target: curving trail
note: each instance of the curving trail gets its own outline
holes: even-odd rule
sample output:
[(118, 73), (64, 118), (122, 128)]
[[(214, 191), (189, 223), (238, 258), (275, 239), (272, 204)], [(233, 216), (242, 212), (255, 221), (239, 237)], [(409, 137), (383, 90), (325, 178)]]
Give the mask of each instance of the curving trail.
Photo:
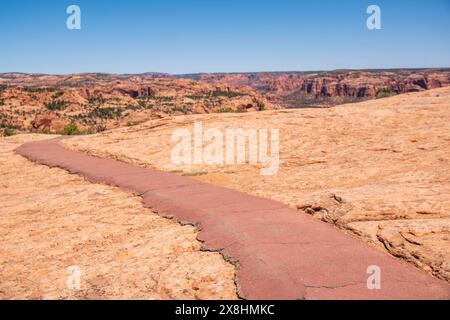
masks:
[[(18, 148), (16, 152), (32, 161), (49, 166), (60, 167), (74, 174), (82, 175), (90, 181), (125, 188), (141, 196), (145, 206), (155, 210), (165, 217), (174, 218), (182, 223), (198, 225), (198, 239), (204, 242), (204, 250), (219, 251), (237, 265), (237, 285), (241, 297), (248, 299), (450, 299), (450, 285), (427, 274), (402, 261), (383, 253), (327, 224), (313, 219), (277, 202), (253, 196), (168, 173), (151, 170), (112, 160), (98, 158), (63, 148), (58, 143), (61, 138), (27, 143)], [(367, 289), (367, 268), (372, 265), (381, 267), (381, 290), (371, 290)]]

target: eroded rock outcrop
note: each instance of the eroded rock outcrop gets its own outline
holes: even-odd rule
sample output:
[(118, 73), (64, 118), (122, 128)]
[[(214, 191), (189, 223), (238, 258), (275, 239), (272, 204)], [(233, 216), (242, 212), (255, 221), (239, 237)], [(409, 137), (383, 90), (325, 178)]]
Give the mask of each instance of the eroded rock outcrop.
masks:
[(248, 86), (264, 94), (270, 99), (287, 107), (325, 106), (370, 99), (411, 92), (415, 92), (449, 86), (450, 82), (450, 69), (434, 69), (412, 70), (341, 70), (325, 72), (283, 72), (261, 73), (225, 74), (204, 74), (187, 76), (192, 78), (211, 83), (228, 83), (243, 86)]

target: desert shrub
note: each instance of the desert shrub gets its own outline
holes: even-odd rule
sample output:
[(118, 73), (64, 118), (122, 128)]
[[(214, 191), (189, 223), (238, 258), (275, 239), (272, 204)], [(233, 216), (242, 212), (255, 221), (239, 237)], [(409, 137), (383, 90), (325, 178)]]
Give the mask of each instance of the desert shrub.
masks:
[(180, 112), (184, 114), (187, 114), (189, 111), (186, 107), (182, 106), (176, 106), (171, 109), (171, 112), (175, 113), (176, 112)]
[(64, 96), (64, 92), (60, 91), (61, 92), (58, 92), (52, 95), (52, 99), (57, 99), (61, 97), (63, 94)]
[(264, 111), (266, 108), (265, 103), (262, 101), (258, 100), (257, 103), (257, 109), (260, 111)]
[(64, 128), (61, 133), (63, 135), (79, 135), (80, 133), (80, 131), (76, 123), (75, 122), (71, 122), (70, 124), (65, 127)]
[(171, 96), (160, 96), (155, 98), (157, 99), (155, 100), (164, 101), (173, 101), (175, 98)]
[(106, 103), (107, 101), (108, 100), (102, 97), (92, 97), (88, 99), (89, 104), (98, 105), (100, 106)]
[(5, 129), (17, 130), (21, 130), (22, 129), (21, 126), (8, 123), (9, 122), (2, 121), (4, 122), (0, 123), (0, 128)]
[(200, 100), (205, 98), (204, 96), (200, 95), (188, 95), (185, 97), (193, 100)]
[(80, 133), (84, 135), (89, 135), (105, 131), (107, 127), (100, 125), (98, 126), (91, 126), (89, 127), (85, 130)]
[(107, 130), (106, 126), (101, 125), (97, 125), (99, 126), (96, 126), (95, 131), (98, 133), (103, 132)]
[(206, 175), (209, 173), (205, 171), (201, 171), (199, 172), (187, 172), (182, 174), (182, 176), (188, 176), (193, 177)]
[(376, 93), (376, 97), (379, 98), (389, 97), (396, 94), (393, 92), (392, 92), (390, 88), (380, 88), (382, 89), (378, 89)]
[(245, 96), (246, 94), (238, 92), (226, 91), (216, 90), (217, 91), (213, 91), (211, 94), (212, 97), (229, 97), (227, 98), (240, 97)]
[(16, 134), (15, 132), (16, 131), (10, 128), (4, 128), (2, 134), (5, 138), (6, 137), (12, 136)]
[[(149, 104), (141, 100), (141, 101), (138, 102), (138, 104), (137, 108), (140, 109), (152, 109), (153, 107), (153, 105), (151, 104)], [(135, 108), (134, 110), (136, 110)]]
[(22, 90), (23, 91), (30, 93), (38, 93), (49, 92), (53, 92), (57, 90), (57, 88), (53, 87), (34, 87), (30, 86), (32, 87), (23, 87)]
[(89, 112), (88, 117), (94, 118), (107, 119), (112, 119), (120, 117), (122, 114), (122, 109), (119, 107), (115, 108), (113, 107), (99, 108), (97, 107)]
[(162, 96), (146, 95), (148, 96), (143, 96), (137, 97), (134, 99), (140, 102), (141, 101), (145, 102), (154, 101), (162, 102), (167, 101), (171, 101), (175, 100), (175, 97), (171, 96)]
[(54, 100), (48, 103), (44, 103), (44, 106), (49, 110), (54, 111), (58, 110), (60, 111), (66, 109), (68, 106), (68, 102), (63, 100)]
[(9, 85), (0, 85), (0, 93), (6, 89), (10, 87)]
[(140, 124), (144, 122), (145, 121), (130, 121), (126, 123), (126, 126), (129, 127), (135, 126)]
[(242, 113), (246, 111), (243, 108), (233, 109), (229, 107), (227, 108), (223, 108), (218, 110), (218, 113)]
[(154, 96), (144, 95), (145, 96), (140, 96), (134, 97), (134, 99), (140, 101), (138, 100), (146, 101), (150, 101), (150, 100), (155, 98)]
[(6, 105), (5, 104), (4, 99), (1, 99), (0, 97), (0, 106)]
[(82, 131), (81, 134), (84, 135), (90, 135), (95, 133), (95, 128), (93, 127), (88, 127), (88, 128)]
[(134, 111), (145, 108), (146, 106), (145, 102), (139, 101), (138, 105), (131, 104), (127, 104), (125, 107), (126, 110), (132, 110)]

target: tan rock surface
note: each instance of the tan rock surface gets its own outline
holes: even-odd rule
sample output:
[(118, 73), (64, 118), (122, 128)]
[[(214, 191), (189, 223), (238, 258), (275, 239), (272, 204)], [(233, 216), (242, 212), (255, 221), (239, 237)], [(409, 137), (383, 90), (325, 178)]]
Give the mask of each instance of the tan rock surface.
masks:
[[(62, 142), (67, 147), (103, 157), (109, 157), (140, 165), (192, 176), (198, 179), (256, 195), (278, 200), (325, 221), (333, 223), (390, 253), (405, 259), (449, 282), (450, 262), (450, 88), (442, 88), (327, 109), (289, 110), (271, 111), (254, 114), (233, 114), (184, 116), (153, 121), (131, 128), (123, 128), (88, 137), (79, 137)], [(276, 176), (260, 176), (258, 165), (223, 166), (191, 165), (178, 166), (172, 163), (170, 155), (175, 143), (170, 140), (174, 129), (187, 128), (192, 132), (194, 121), (202, 120), (204, 129), (211, 128), (241, 128), (245, 129), (280, 128), (280, 170)]]
[[(201, 243), (196, 240), (197, 232), (193, 226), (181, 226), (174, 221), (163, 218), (142, 206), (141, 199), (117, 188), (89, 183), (79, 176), (71, 175), (60, 169), (37, 165), (13, 153), (14, 148), (27, 141), (49, 138), (41, 135), (20, 135), (8, 138), (0, 138), (0, 184), (1, 200), (0, 219), (0, 299), (222, 299), (237, 299), (234, 281), (235, 268), (224, 260), (219, 253), (201, 252)], [(66, 287), (69, 266), (79, 266), (81, 273), (81, 291), (72, 291)]]

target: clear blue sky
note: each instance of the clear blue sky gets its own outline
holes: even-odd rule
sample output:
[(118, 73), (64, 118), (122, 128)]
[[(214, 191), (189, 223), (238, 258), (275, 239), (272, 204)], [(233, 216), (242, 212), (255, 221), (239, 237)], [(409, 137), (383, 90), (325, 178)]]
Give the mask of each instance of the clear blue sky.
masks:
[[(324, 70), (348, 68), (446, 67), (450, 67), (450, 0), (340, 0), (154, 0), (0, 0), (0, 72), (67, 73), (92, 72), (126, 73), (159, 72), (177, 73), (308, 70)], [(371, 4), (378, 4), (382, 11), (382, 30), (371, 31), (366, 28), (366, 7)], [(71, 31), (66, 28), (66, 7), (71, 4), (79, 5), (82, 12), (82, 29)]]

